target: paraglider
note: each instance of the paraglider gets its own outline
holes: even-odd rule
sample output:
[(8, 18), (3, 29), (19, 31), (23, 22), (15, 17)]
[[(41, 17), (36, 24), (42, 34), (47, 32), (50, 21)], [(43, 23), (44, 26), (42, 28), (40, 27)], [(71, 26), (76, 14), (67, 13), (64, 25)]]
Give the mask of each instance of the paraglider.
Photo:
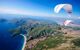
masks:
[(55, 13), (59, 13), (60, 11), (60, 10), (64, 9), (68, 14), (69, 18), (71, 16), (72, 12), (72, 5), (70, 4), (59, 4), (55, 6), (54, 11)]
[[(72, 5), (70, 4), (59, 4), (54, 7), (54, 12), (57, 13), (59, 13), (62, 9), (66, 10), (64, 11), (67, 12), (69, 17), (71, 17), (72, 11)], [(63, 22), (63, 25), (67, 26), (68, 24), (72, 22), (72, 20), (65, 20), (65, 22)]]
[(72, 20), (67, 20), (65, 21), (64, 21), (63, 25), (67, 26), (68, 24), (72, 23)]

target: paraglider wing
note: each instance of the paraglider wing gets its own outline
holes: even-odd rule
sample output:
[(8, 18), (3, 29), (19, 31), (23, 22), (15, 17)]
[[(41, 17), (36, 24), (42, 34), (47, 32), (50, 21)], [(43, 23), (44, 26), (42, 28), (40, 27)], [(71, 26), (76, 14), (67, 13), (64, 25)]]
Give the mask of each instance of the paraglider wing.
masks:
[(61, 9), (63, 9), (68, 13), (72, 13), (72, 5), (70, 4), (59, 4), (55, 6), (54, 11), (55, 13), (59, 13)]
[(72, 13), (72, 5), (70, 4), (66, 4), (66, 6), (64, 6), (65, 11), (69, 13)]
[(56, 13), (60, 13), (59, 12), (64, 6), (65, 5), (67, 4), (58, 4), (60, 5), (56, 5), (54, 9), (55, 14)]

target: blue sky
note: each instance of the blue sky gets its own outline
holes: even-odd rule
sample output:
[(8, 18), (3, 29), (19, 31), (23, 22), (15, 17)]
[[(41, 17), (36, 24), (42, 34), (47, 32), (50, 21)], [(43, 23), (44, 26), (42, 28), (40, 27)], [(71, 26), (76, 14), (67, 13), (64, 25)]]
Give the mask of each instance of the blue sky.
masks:
[[(10, 14), (8, 13), (17, 14), (21, 14), (25, 15), (26, 13), (26, 15), (37, 16), (53, 16), (51, 15), (55, 16), (63, 16), (63, 17), (67, 15), (64, 11), (64, 14), (61, 12), (59, 14), (55, 14), (53, 10), (56, 5), (59, 4), (64, 3), (68, 3), (73, 5), (73, 16), (80, 17), (80, 13), (79, 15), (80, 11), (80, 2), (79, 4), (80, 1), (78, 0), (0, 0), (0, 8), (2, 8), (0, 12), (1, 13), (5, 13), (3, 12)], [(9, 12), (4, 12), (7, 10), (12, 10), (12, 13), (11, 11)], [(63, 14), (63, 15), (62, 15), (62, 14)]]

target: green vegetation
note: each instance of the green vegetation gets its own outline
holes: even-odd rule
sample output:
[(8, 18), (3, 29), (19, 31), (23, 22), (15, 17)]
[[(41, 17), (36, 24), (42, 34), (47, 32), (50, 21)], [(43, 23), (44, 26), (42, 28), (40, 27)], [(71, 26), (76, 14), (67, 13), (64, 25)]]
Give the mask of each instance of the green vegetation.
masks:
[(74, 30), (80, 30), (80, 27), (73, 27)]
[(16, 29), (12, 29), (8, 31), (12, 33), (12, 37), (14, 37), (20, 34), (20, 32), (21, 32), (19, 28), (14, 28)]
[[(12, 34), (11, 34), (13, 37), (21, 34), (25, 34), (27, 39), (29, 39), (27, 41), (29, 42), (31, 40), (35, 40), (35, 39), (39, 40), (39, 42), (36, 43), (34, 47), (30, 48), (26, 47), (26, 49), (39, 50), (46, 50), (52, 48), (56, 48), (57, 46), (60, 47), (61, 45), (62, 44), (63, 44), (63, 48), (60, 49), (63, 50), (80, 50), (80, 49), (76, 49), (77, 47), (76, 46), (80, 47), (80, 38), (73, 39), (75, 38), (71, 36), (63, 36), (68, 34), (66, 33), (65, 35), (62, 31), (62, 28), (66, 29), (70, 29), (68, 28), (75, 30), (80, 30), (80, 28), (76, 27), (70, 27), (68, 26), (64, 27), (66, 26), (61, 26), (57, 24), (51, 23), (42, 22), (41, 20), (41, 22), (39, 21), (30, 20), (27, 22), (25, 21), (24, 23), (24, 21), (16, 24), (22, 24), (17, 27), (13, 29), (9, 30)], [(45, 37), (47, 38), (41, 41), (38, 39), (40, 38), (44, 38)], [(30, 43), (31, 45), (31, 42)]]
[(56, 47), (65, 42), (67, 41), (63, 39), (65, 38), (64, 37), (61, 33), (59, 34), (55, 34), (57, 35), (46, 37), (48, 38), (43, 41), (41, 41), (36, 45), (37, 46), (32, 49), (34, 50), (42, 50), (52, 48)]
[(65, 28), (72, 28), (74, 30), (80, 30), (80, 27), (76, 27), (68, 26), (62, 26)]
[(79, 38), (73, 39), (72, 42), (74, 45), (80, 47), (80, 36)]
[(54, 34), (54, 32), (58, 32), (56, 31), (61, 29), (59, 25), (50, 24), (41, 22), (37, 23), (36, 24), (35, 22), (26, 24), (24, 23), (23, 25), (16, 27), (18, 28), (12, 29), (10, 31), (12, 34), (12, 36), (16, 36), (22, 33), (24, 34), (24, 32), (27, 36), (28, 41), (32, 36), (33, 39), (43, 36), (48, 36), (52, 34)]

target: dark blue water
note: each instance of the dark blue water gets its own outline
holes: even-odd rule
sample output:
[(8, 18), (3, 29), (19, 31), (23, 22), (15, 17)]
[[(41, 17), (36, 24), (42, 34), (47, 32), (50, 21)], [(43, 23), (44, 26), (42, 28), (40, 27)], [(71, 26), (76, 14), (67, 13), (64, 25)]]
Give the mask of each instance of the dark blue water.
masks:
[(15, 38), (12, 37), (10, 32), (7, 30), (17, 27), (15, 25), (10, 23), (3, 22), (1, 23), (0, 24), (0, 50), (21, 50), (23, 42), (23, 38), (21, 36), (13, 37)]

